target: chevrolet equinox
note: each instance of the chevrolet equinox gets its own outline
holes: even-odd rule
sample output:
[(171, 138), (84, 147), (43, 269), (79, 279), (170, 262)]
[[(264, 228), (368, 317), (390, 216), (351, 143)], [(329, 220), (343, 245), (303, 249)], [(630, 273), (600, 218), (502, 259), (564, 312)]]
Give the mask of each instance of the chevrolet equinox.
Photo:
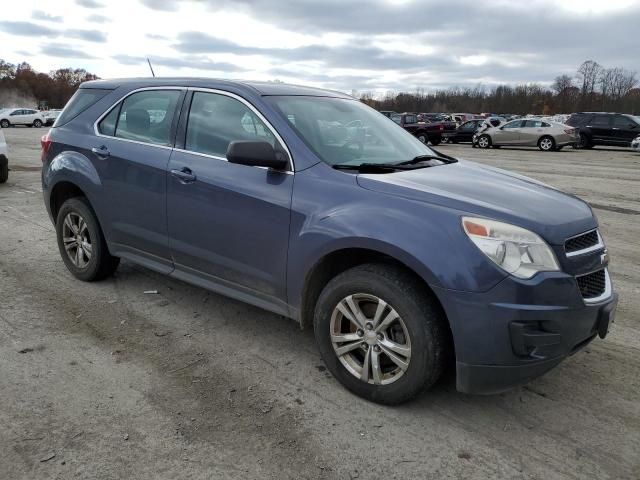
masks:
[(86, 282), (112, 275), (122, 258), (167, 275), (297, 320), (302, 327), (313, 326), (319, 350), (328, 369), (348, 390), (373, 401), (390, 404), (405, 401), (436, 382), (449, 361), (455, 362), (457, 390), (470, 393), (497, 393), (541, 375), (609, 329), (617, 302), (607, 269), (608, 255), (592, 209), (582, 200), (529, 178), (438, 153), (368, 106), (342, 93), (284, 84), (159, 78), (91, 81), (81, 85), (42, 142), (44, 203), (55, 226), (62, 261), (73, 275)]

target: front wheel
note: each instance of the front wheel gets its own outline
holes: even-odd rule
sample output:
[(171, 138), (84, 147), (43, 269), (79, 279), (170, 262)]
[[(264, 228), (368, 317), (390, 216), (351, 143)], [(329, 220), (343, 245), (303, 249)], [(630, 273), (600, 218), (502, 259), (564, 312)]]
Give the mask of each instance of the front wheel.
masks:
[(477, 143), (477, 145), (481, 148), (489, 148), (491, 145), (491, 138), (487, 135), (482, 135), (478, 138)]
[(67, 269), (77, 278), (84, 281), (93, 281), (102, 279), (114, 273), (119, 263), (120, 258), (110, 255), (107, 245), (95, 214), (87, 200), (82, 197), (75, 197), (64, 202), (57, 214), (56, 229), (59, 251)]
[(435, 137), (431, 139), (430, 142), (432, 145), (436, 146), (440, 144), (442, 140), (441, 137)]
[(1, 121), (0, 122), (0, 127), (3, 128), (9, 128), (10, 124), (8, 120), (4, 119)]
[(385, 404), (397, 404), (408, 400), (435, 383), (443, 372), (447, 348), (446, 321), (427, 292), (405, 271), (392, 265), (378, 264), (365, 264), (345, 271), (329, 282), (322, 292), (315, 307), (314, 330), (321, 355), (330, 372), (348, 389), (357, 395), (372, 401)]

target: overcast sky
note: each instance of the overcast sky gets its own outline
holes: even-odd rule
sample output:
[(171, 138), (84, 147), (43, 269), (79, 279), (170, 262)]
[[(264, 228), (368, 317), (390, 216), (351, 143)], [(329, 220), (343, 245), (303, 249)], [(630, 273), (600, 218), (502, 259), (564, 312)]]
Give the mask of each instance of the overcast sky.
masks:
[(549, 83), (559, 74), (573, 75), (580, 62), (591, 58), (605, 65), (640, 70), (639, 42), (640, 0), (323, 0), (2, 0), (0, 20), (0, 58), (13, 63), (27, 61), (40, 72), (68, 66), (85, 69), (102, 77), (147, 76), (149, 72), (145, 58), (150, 57), (158, 76), (199, 76), (283, 81), (326, 87), (345, 91), (428, 90), (442, 87), (529, 82)]

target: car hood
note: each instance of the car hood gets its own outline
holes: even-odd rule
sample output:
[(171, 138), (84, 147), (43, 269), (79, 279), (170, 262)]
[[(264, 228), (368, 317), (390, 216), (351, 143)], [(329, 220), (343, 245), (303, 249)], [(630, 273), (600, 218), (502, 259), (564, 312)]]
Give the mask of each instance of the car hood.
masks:
[(359, 174), (357, 180), (362, 188), (386, 194), (399, 196), (457, 210), (461, 214), (471, 214), (511, 223), (536, 232), (551, 244), (562, 245), (566, 238), (597, 227), (597, 222), (589, 206), (577, 197), (562, 192), (552, 187), (527, 177), (499, 169), (461, 160), (457, 163), (387, 174)]

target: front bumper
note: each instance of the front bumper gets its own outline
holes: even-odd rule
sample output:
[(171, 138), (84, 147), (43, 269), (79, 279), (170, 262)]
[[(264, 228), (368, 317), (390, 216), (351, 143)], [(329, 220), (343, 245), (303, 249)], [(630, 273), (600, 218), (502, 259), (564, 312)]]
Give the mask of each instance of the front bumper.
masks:
[(475, 293), (435, 289), (447, 314), (453, 335), (456, 353), (457, 389), (465, 393), (488, 394), (497, 393), (525, 383), (543, 374), (558, 364), (565, 358), (581, 349), (599, 335), (604, 338), (615, 313), (618, 298), (615, 293), (598, 303), (588, 304), (584, 302), (574, 277), (560, 272), (537, 273), (532, 279), (524, 280), (508, 277), (486, 293)]

